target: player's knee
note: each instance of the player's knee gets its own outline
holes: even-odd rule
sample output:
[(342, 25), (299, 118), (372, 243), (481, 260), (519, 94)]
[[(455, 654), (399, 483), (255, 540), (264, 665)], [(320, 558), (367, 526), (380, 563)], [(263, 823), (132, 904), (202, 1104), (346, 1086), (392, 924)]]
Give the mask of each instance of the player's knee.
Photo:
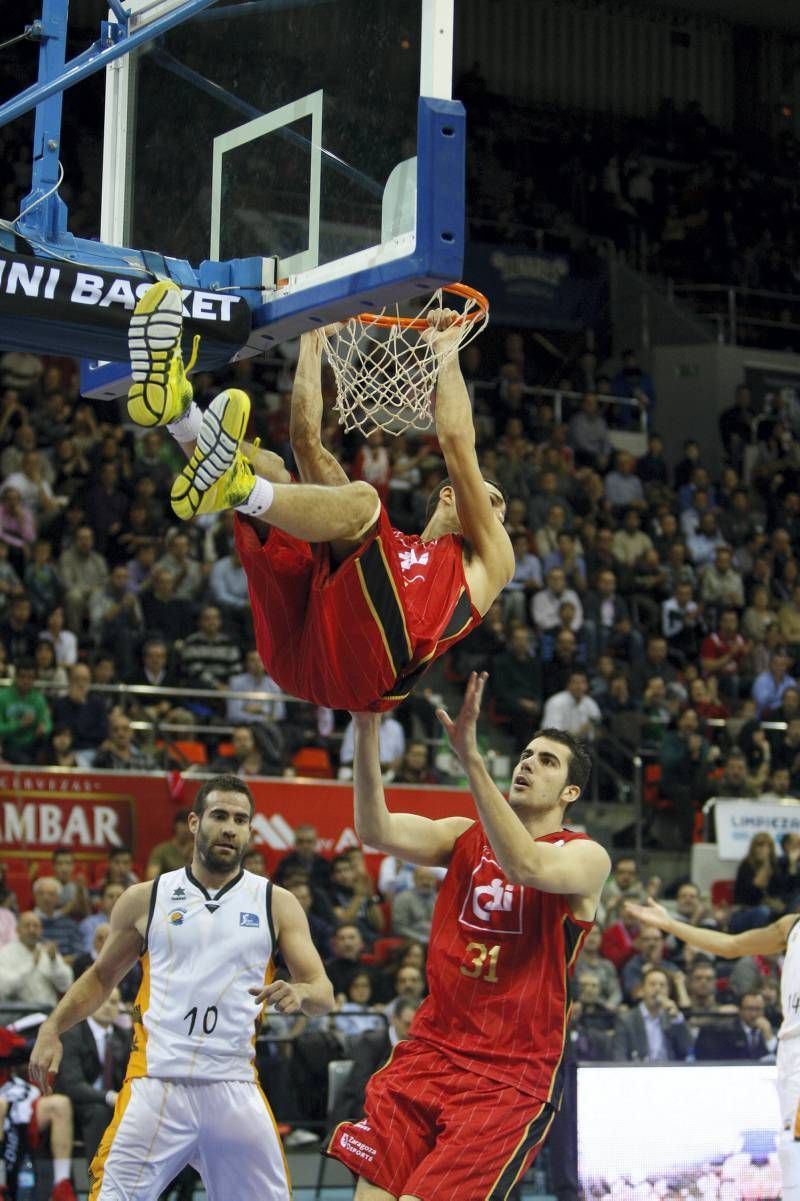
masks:
[(72, 1111), (71, 1103), (68, 1097), (63, 1094), (52, 1094), (47, 1100), (49, 1104), (51, 1118), (66, 1118), (70, 1116)]

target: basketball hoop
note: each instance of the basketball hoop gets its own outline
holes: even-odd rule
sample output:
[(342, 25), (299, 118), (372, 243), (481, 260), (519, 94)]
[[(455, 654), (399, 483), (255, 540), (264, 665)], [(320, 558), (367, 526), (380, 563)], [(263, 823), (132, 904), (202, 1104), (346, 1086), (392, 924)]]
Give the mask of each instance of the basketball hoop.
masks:
[[(431, 403), (436, 382), (442, 364), (482, 331), (488, 320), (489, 301), (480, 292), (465, 284), (455, 283), (443, 287), (430, 297), (415, 317), (401, 316), (399, 304), (376, 313), (360, 313), (341, 325), (327, 327), (320, 332), (327, 355), (335, 376), (337, 389), (336, 408), (345, 431), (358, 430), (366, 435), (377, 429), (396, 435), (411, 429), (428, 430), (432, 422)], [(443, 292), (464, 299), (464, 308), (447, 332), (457, 331), (458, 337), (440, 338), (427, 319), (430, 311), (443, 307)]]

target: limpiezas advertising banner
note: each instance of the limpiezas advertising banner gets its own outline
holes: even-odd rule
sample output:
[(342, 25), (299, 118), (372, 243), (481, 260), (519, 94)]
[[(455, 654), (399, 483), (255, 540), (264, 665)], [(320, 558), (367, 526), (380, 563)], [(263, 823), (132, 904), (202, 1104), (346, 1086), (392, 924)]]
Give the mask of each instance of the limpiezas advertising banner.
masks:
[(721, 859), (739, 861), (746, 857), (753, 835), (767, 831), (774, 839), (780, 852), (780, 841), (786, 833), (800, 833), (800, 802), (787, 797), (786, 802), (772, 802), (753, 800), (717, 800), (714, 805), (714, 814), (719, 855)]

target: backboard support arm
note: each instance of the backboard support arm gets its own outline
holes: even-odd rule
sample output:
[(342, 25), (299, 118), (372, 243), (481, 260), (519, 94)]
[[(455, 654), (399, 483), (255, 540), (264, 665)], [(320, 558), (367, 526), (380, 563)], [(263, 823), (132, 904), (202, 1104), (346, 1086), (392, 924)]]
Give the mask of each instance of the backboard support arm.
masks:
[(44, 62), (40, 53), (40, 74), (37, 82), (0, 106), (0, 127), (34, 109), (46, 99), (75, 85), (146, 42), (154, 39), (212, 5), (216, 0), (187, 0), (179, 7), (129, 33), (127, 21), (119, 23), (105, 21), (101, 22), (101, 35), (88, 49), (66, 64), (65, 59), (68, 0), (45, 0), (45, 9), (61, 9), (63, 13), (63, 35), (45, 32), (45, 38), (62, 37), (61, 68), (50, 73), (55, 63)]

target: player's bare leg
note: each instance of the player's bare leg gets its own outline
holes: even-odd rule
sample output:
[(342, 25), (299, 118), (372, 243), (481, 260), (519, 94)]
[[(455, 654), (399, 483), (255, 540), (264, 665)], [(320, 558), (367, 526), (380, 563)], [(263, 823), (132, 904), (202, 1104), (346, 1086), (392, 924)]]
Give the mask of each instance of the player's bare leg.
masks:
[(57, 1194), (66, 1201), (74, 1201), (75, 1195), (69, 1183), (74, 1132), (72, 1106), (68, 1097), (60, 1093), (39, 1098), (35, 1114), (40, 1130), (50, 1130), (50, 1145), (53, 1164), (54, 1180), (53, 1196)]
[(260, 446), (247, 442), (243, 442), (242, 450), (252, 467), (255, 475), (268, 481), (274, 483), (288, 484), (292, 482), (291, 476), (286, 467), (283, 460), (279, 455)]
[[(291, 476), (280, 456), (263, 448), (259, 445), (244, 441), (242, 445), (242, 450), (252, 466), (255, 475), (274, 483), (291, 483)], [(187, 460), (191, 460), (197, 445), (196, 440), (177, 442)]]
[(304, 541), (333, 543), (345, 555), (359, 543), (376, 520), (380, 504), (373, 488), (362, 482), (350, 483), (339, 463), (321, 446), (321, 345), (316, 335), (303, 337), (293, 411), (292, 434), (296, 443), (303, 483), (293, 486), (280, 456), (242, 443), (250, 412), (249, 397), (233, 388), (215, 398), (203, 415), (194, 401), (181, 356), (182, 310), (180, 289), (164, 280), (147, 291), (136, 307), (128, 336), (135, 381), (129, 397), (129, 413), (140, 424), (165, 425), (190, 460), (173, 485), (172, 504), (177, 516), (186, 521), (197, 514), (235, 508), (267, 529), (271, 524)]
[(173, 484), (171, 499), (174, 512), (184, 521), (198, 515), (232, 508), (266, 527), (273, 525), (299, 539), (311, 542), (342, 542), (357, 545), (377, 519), (380, 503), (374, 488), (363, 480), (332, 485), (274, 483), (256, 475), (240, 445), (249, 419), (249, 398), (240, 390), (230, 389), (215, 398), (203, 416), (192, 457)]
[(399, 1201), (395, 1196), (367, 1182), (363, 1179), (359, 1179), (354, 1196), (353, 1201)]
[(402, 1194), (400, 1199), (361, 1178), (358, 1181), (353, 1201), (420, 1201), (420, 1199), (408, 1194)]

